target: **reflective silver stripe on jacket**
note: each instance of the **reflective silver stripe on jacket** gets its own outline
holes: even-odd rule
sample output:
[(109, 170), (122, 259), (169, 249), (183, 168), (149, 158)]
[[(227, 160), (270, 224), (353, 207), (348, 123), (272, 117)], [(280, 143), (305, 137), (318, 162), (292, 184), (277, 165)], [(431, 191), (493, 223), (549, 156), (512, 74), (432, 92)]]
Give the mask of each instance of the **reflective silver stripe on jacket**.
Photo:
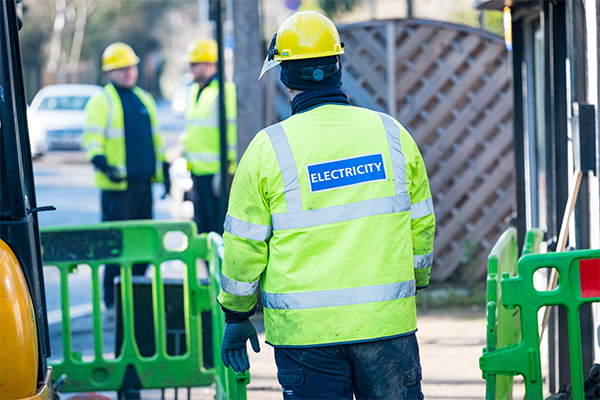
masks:
[(415, 279), (409, 281), (394, 283), (353, 288), (295, 293), (271, 293), (263, 291), (262, 296), (263, 305), (267, 308), (274, 309), (290, 310), (353, 305), (358, 304), (388, 301), (411, 297), (416, 294)]
[(122, 128), (108, 128), (105, 134), (107, 139), (123, 138), (124, 136), (124, 129)]
[(104, 148), (104, 146), (97, 142), (89, 142), (85, 147), (85, 151), (88, 152), (89, 152), (95, 149), (99, 149), (103, 150)]
[(186, 122), (188, 126), (199, 127), (214, 128), (218, 128), (218, 121), (214, 119), (216, 118), (212, 118), (208, 117), (210, 118), (195, 118), (187, 120)]
[[(105, 87), (102, 91), (107, 101), (108, 107), (108, 116), (106, 126), (104, 129), (104, 135), (107, 139), (111, 137), (109, 134), (110, 128), (113, 124), (113, 107), (114, 109), (113, 103), (109, 94), (106, 90), (106, 88)], [(124, 132), (123, 135), (124, 137)]]
[[(190, 126), (199, 127), (213, 128), (218, 129), (219, 127), (219, 123), (218, 114), (203, 118), (192, 118), (186, 119), (186, 123)], [(229, 125), (233, 125), (238, 123), (236, 118), (227, 118), (225, 122)]]
[(199, 161), (204, 162), (219, 162), (220, 160), (220, 156), (219, 154), (209, 153), (201, 153), (185, 151), (185, 157), (188, 161), (193, 162)]
[(86, 126), (84, 127), (84, 131), (85, 133), (100, 134), (104, 134), (105, 130), (105, 128), (99, 125), (89, 125), (91, 126)]
[(282, 175), (284, 186), (284, 193), (287, 205), (287, 212), (302, 212), (302, 204), (301, 193), (299, 183), (299, 177), (294, 157), (286, 135), (281, 124), (275, 124), (265, 129), (270, 139), (274, 149)]
[(226, 276), (222, 272), (221, 277), (221, 287), (223, 291), (232, 295), (239, 296), (248, 296), (252, 295), (257, 292), (260, 280), (260, 279), (253, 282), (242, 282), (236, 281)]
[(346, 221), (359, 218), (384, 214), (408, 211), (410, 206), (410, 195), (399, 196), (371, 199), (364, 201), (336, 206), (310, 210), (294, 213), (272, 214), (272, 222), (274, 230), (287, 229), (295, 229)]
[(391, 160), (393, 169), (395, 186), (396, 190), (396, 195), (403, 195), (407, 193), (406, 183), (405, 158), (401, 146), (399, 135), (400, 133), (398, 125), (394, 122), (392, 118), (386, 114), (378, 113), (383, 122), (387, 137)]
[(227, 214), (224, 223), (224, 229), (231, 234), (248, 239), (260, 241), (264, 241), (270, 238), (272, 234), (272, 227), (270, 226), (260, 225), (251, 223), (237, 219)]
[(424, 217), (433, 214), (434, 212), (433, 202), (431, 196), (429, 198), (423, 201), (417, 203), (411, 204), (410, 208), (411, 210), (411, 219), (416, 219)]
[(414, 255), (414, 269), (423, 269), (428, 268), (432, 266), (433, 256), (433, 252), (430, 252), (430, 253), (422, 255)]

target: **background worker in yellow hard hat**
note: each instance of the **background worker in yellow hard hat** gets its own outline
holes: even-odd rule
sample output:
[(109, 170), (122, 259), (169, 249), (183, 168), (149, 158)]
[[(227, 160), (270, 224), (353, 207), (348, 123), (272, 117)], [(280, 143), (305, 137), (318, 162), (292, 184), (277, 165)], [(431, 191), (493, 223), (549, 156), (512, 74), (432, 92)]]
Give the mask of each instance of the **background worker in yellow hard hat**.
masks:
[[(194, 220), (197, 225), (199, 233), (212, 231), (223, 233), (223, 227), (218, 214), (218, 192), (221, 166), (220, 155), (219, 108), (218, 104), (219, 86), (216, 63), (218, 59), (217, 44), (214, 40), (202, 39), (196, 39), (189, 44), (182, 59), (189, 64), (189, 69), (194, 81), (190, 89), (185, 116), (186, 125), (185, 130), (180, 139), (184, 146), (184, 155), (191, 171), (193, 183), (192, 194), (192, 199), (194, 206)], [(236, 90), (233, 82), (225, 82), (225, 92), (227, 127), (228, 159), (230, 164), (228, 168), (229, 173), (233, 173), (237, 158)]]
[(233, 182), (224, 232), (224, 260), (219, 301), (226, 315), (226, 325), (222, 346), (222, 360), (238, 372), (250, 368), (245, 344), (249, 339), (255, 351), (260, 351), (256, 331), (248, 318), (254, 313), (259, 285), (262, 289), (266, 341), (274, 347), (283, 399), (422, 399), (415, 300), (416, 291), (428, 285), (432, 262), (435, 216), (424, 162), (412, 137), (396, 120), (386, 114), (351, 106), (343, 91), (340, 55), (345, 52), (337, 30), (329, 19), (315, 12), (297, 12), (283, 23), (271, 43), (264, 70), (281, 63), (281, 78), (291, 101), (292, 117), (258, 132), (242, 157)]
[[(166, 194), (170, 188), (168, 165), (165, 159), (163, 139), (159, 126), (155, 101), (149, 93), (136, 86), (138, 75), (138, 64), (140, 60), (131, 47), (125, 43), (117, 42), (108, 46), (102, 55), (103, 71), (107, 72), (110, 83), (88, 101), (85, 109), (87, 118), (84, 130), (84, 147), (88, 157), (95, 166), (95, 184), (101, 191), (102, 221), (145, 219), (153, 219), (152, 202), (152, 182), (164, 182)], [(119, 265), (106, 265), (104, 280), (104, 301), (107, 308), (112, 309), (114, 299), (113, 280), (120, 272)], [(133, 275), (143, 275), (148, 264), (137, 264), (133, 266)]]

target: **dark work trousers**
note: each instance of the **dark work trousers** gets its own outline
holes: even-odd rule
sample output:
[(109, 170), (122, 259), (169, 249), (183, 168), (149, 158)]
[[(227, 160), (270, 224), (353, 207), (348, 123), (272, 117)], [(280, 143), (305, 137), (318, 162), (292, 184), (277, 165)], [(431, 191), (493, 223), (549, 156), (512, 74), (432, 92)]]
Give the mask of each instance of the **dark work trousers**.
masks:
[(275, 357), (278, 370), (278, 380), (283, 388), (283, 398), (287, 400), (338, 399), (352, 400), (354, 395), (356, 399), (415, 400), (423, 399), (421, 388), (421, 370), (418, 345), (415, 333), (395, 338), (362, 343), (303, 348), (275, 348)]
[[(144, 182), (134, 182), (128, 182), (128, 188), (124, 191), (101, 191), (102, 221), (115, 221), (128, 220), (153, 219), (152, 206), (152, 190), (150, 181)], [(104, 289), (104, 301), (107, 308), (111, 308), (114, 303), (114, 278), (120, 275), (120, 265), (116, 264), (106, 264), (103, 283)], [(133, 264), (132, 269), (132, 275), (144, 275), (148, 264)]]
[(194, 221), (197, 225), (198, 233), (204, 233), (213, 231), (223, 235), (223, 225), (219, 224), (218, 207), (218, 199), (214, 194), (212, 187), (213, 175), (196, 175), (192, 174), (193, 185), (192, 192), (192, 200), (194, 207)]

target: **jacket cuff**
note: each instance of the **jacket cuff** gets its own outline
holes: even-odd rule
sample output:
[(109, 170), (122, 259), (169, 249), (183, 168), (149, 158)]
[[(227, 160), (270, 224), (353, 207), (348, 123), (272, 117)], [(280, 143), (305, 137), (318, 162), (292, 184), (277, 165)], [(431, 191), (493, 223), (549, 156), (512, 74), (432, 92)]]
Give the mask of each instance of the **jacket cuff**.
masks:
[(246, 312), (239, 312), (228, 309), (221, 305), (221, 307), (225, 315), (225, 322), (228, 324), (234, 324), (243, 322), (250, 318), (250, 317), (255, 314), (256, 305), (250, 311)]

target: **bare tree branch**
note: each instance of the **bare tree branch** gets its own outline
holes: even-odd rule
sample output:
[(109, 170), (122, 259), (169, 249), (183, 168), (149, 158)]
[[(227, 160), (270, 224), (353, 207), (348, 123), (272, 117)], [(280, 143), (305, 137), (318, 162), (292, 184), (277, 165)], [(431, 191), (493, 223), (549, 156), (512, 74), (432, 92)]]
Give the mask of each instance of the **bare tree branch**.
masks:
[(51, 50), (47, 68), (49, 73), (55, 73), (58, 68), (62, 47), (62, 37), (65, 25), (66, 15), (66, 0), (55, 0), (56, 9), (56, 13), (51, 44)]
[(76, 71), (78, 67), (81, 51), (85, 30), (88, 14), (87, 0), (77, 0), (77, 16), (74, 33), (70, 56), (69, 67), (69, 71)]

